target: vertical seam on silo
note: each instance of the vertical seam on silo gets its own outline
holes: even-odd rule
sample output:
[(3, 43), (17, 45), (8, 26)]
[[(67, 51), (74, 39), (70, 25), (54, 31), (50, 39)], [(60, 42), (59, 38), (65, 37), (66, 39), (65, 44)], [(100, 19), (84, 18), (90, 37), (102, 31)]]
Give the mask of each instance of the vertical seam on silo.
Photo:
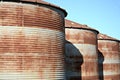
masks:
[(23, 13), (24, 9), (24, 6), (21, 5), (22, 10), (21, 8), (22, 12), (21, 10), (22, 14), (21, 12), (22, 16), (22, 27), (24, 27), (24, 11)]

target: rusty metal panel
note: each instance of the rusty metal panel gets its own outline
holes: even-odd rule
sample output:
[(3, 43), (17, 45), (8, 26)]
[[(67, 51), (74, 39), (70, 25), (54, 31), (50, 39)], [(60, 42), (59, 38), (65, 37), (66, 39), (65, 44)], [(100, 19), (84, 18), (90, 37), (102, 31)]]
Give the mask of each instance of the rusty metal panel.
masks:
[(105, 35), (101, 34), (100, 35), (98, 39), (98, 44), (99, 54), (103, 56), (99, 56), (100, 58), (99, 57), (100, 61), (99, 59), (100, 74), (101, 72), (100, 76), (102, 80), (119, 80), (120, 78), (120, 61), (119, 46), (119, 42), (116, 40), (109, 37), (108, 39), (108, 35), (106, 38)]
[[(66, 54), (65, 52), (66, 56), (66, 67), (67, 65), (66, 72), (67, 80), (99, 80), (98, 67), (98, 63), (97, 46), (97, 33), (93, 31), (84, 29), (79, 27), (79, 29), (77, 28), (78, 29), (72, 28), (68, 28), (68, 26), (65, 30), (66, 36)], [(73, 26), (71, 27), (76, 27), (74, 26)]]
[[(41, 6), (27, 5), (29, 4), (24, 5), (26, 4), (21, 5), (16, 3), (16, 5), (14, 5), (14, 3), (5, 2), (5, 3), (0, 5), (1, 6), (0, 11), (1, 9), (1, 13), (0, 17), (3, 19), (0, 20), (0, 24), (3, 26), (24, 26), (35, 27), (39, 27), (39, 25), (44, 28), (48, 28), (52, 29), (59, 30), (63, 31), (63, 27), (57, 27), (59, 26), (63, 26), (63, 21), (61, 17), (62, 17), (64, 16), (60, 16), (63, 14), (61, 12), (61, 15), (58, 14), (58, 12), (52, 10), (52, 9)], [(5, 10), (6, 9), (8, 10)], [(5, 14), (2, 14), (3, 13)]]
[[(37, 0), (19, 0), (22, 1), (33, 2), (37, 2)], [(41, 1), (42, 0), (40, 0), (40, 1)]]
[[(0, 1), (5, 2), (18, 2), (24, 4), (24, 3), (27, 4), (31, 4), (43, 6), (48, 8), (53, 7), (50, 9), (54, 9), (55, 11), (55, 8), (58, 12), (58, 13), (61, 12), (63, 12), (59, 14), (64, 14), (62, 15), (67, 16), (67, 14), (66, 10), (54, 4), (49, 3), (43, 0), (0, 0)], [(58, 10), (59, 10), (60, 11), (58, 11)]]
[[(120, 41), (119, 43), (119, 61), (120, 59)], [(120, 73), (120, 69), (119, 67), (119, 71)], [(120, 63), (119, 66), (120, 68)], [(120, 76), (120, 74), (118, 75)], [(120, 78), (120, 77), (119, 77), (119, 78)]]
[(64, 16), (61, 15), (65, 14), (58, 11), (60, 10), (56, 10), (48, 7), (39, 6), (28, 4), (17, 3), (7, 2), (1, 2), (0, 5), (0, 80), (48, 80), (64, 80), (64, 56), (63, 58), (64, 50), (64, 23)]
[(119, 44), (119, 53), (120, 51), (120, 42)]

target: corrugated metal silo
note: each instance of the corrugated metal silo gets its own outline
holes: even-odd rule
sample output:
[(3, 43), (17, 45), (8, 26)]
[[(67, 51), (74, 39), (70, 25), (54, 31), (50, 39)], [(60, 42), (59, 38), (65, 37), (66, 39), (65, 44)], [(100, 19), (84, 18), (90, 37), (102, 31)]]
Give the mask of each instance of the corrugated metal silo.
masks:
[(66, 29), (65, 27), (66, 39), (66, 54), (65, 52), (66, 56), (66, 72), (67, 80), (99, 80), (98, 67), (98, 57), (97, 52), (98, 54), (97, 49), (97, 37), (98, 31), (88, 27), (87, 25), (82, 25), (72, 21), (68, 20), (66, 20), (65, 25)]
[(115, 39), (104, 34), (99, 34), (98, 37), (98, 47), (100, 54), (102, 54), (104, 58), (105, 59), (101, 62), (100, 60), (99, 63), (100, 64), (104, 66), (99, 66), (101, 69), (100, 73), (102, 74), (100, 74), (101, 80), (119, 80), (120, 78), (120, 61), (119, 46), (119, 40)]
[(64, 80), (64, 66), (63, 62), (64, 56), (63, 58), (64, 50), (64, 34), (64, 18), (67, 14), (66, 11), (54, 5), (48, 3), (41, 0), (1, 0), (0, 5), (0, 80)]
[(120, 51), (120, 42), (119, 44), (119, 53)]

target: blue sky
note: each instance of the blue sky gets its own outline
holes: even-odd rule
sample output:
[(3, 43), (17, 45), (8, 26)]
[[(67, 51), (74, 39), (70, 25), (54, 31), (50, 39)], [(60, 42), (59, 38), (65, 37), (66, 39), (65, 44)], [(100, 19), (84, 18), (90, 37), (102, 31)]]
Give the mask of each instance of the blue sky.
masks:
[(112, 37), (116, 38), (120, 40), (120, 0), (44, 0), (46, 1), (57, 5), (65, 9), (68, 13), (67, 17), (65, 18), (76, 22), (77, 22), (81, 24), (86, 24), (91, 27), (98, 30), (100, 32), (108, 35)]

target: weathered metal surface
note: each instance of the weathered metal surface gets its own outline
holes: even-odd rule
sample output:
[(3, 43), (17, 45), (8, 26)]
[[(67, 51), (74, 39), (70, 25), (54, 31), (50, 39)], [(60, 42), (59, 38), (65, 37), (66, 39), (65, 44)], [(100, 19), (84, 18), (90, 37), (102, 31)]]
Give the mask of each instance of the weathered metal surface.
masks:
[(100, 73), (101, 80), (120, 80), (120, 61), (119, 46), (119, 41), (115, 39), (103, 34), (99, 34), (98, 39), (98, 48), (101, 55), (104, 55), (99, 58), (103, 60), (99, 60), (99, 65), (102, 65), (98, 67), (101, 69), (100, 70), (101, 75)]
[(11, 2), (0, 2), (0, 80), (64, 80), (64, 66), (63, 62), (64, 58), (63, 56), (64, 52), (64, 25), (64, 15), (63, 11), (55, 9), (51, 7), (40, 6), (36, 5), (26, 4)]
[(120, 52), (120, 41), (119, 43), (119, 54)]
[(43, 0), (0, 0), (0, 1), (4, 2), (8, 1), (6, 2), (15, 2), (22, 3), (33, 4), (43, 6), (49, 7), (50, 8), (51, 7), (62, 11), (63, 13), (64, 11), (64, 15), (67, 16), (67, 14), (66, 10), (65, 10), (62, 8), (61, 8), (58, 6), (57, 5), (46, 2)]
[[(66, 35), (66, 54), (65, 52), (66, 56), (66, 67), (67, 65), (66, 72), (67, 80), (99, 80), (98, 67), (98, 63), (97, 46), (97, 34), (98, 32), (90, 28), (89, 28), (85, 25), (83, 25), (77, 24), (71, 21), (67, 20), (66, 21), (66, 26), (65, 24), (66, 28), (65, 27)], [(74, 25), (79, 25), (77, 26), (72, 26)], [(83, 27), (80, 27), (81, 26)]]
[[(119, 43), (119, 61), (120, 59), (120, 41)], [(120, 68), (119, 71), (120, 73)], [(120, 65), (120, 64), (119, 63), (119, 65)], [(119, 75), (120, 77), (120, 74)]]

